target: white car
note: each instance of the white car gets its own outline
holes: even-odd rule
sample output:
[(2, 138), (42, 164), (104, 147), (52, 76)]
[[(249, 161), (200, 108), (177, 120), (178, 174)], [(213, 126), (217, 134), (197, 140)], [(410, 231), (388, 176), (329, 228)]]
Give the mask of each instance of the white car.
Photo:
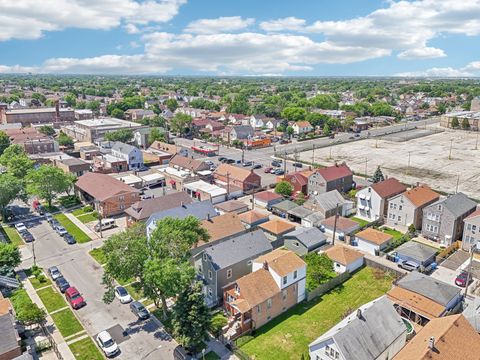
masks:
[(124, 287), (120, 286), (119, 286), (115, 288), (115, 297), (119, 299), (122, 304), (124, 304), (128, 303), (132, 301), (132, 299), (128, 292)]
[(15, 223), (15, 227), (18, 232), (26, 231), (27, 229), (27, 228), (24, 223), (21, 222), (16, 224)]
[(107, 357), (111, 357), (117, 354), (120, 350), (118, 346), (114, 340), (111, 336), (107, 331), (102, 331), (97, 335), (96, 339), (99, 346), (103, 351)]

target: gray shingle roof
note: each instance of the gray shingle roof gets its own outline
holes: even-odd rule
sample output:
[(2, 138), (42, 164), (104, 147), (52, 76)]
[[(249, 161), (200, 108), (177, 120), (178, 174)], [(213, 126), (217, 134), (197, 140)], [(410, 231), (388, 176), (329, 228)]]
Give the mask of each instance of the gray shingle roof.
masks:
[(324, 233), (321, 232), (318, 228), (314, 227), (309, 228), (301, 227), (295, 230), (288, 233), (284, 235), (284, 239), (296, 239), (305, 246), (308, 250), (312, 250), (326, 243), (327, 239)]
[(125, 154), (129, 154), (129, 153), (137, 148), (134, 146), (120, 142), (115, 142), (112, 147), (112, 150)]
[(272, 208), (282, 212), (286, 212), (294, 208), (299, 207), (297, 204), (289, 200), (285, 200), (283, 201), (282, 201), (273, 205), (272, 204)]
[(257, 230), (252, 232), (251, 232), (234, 237), (219, 243), (213, 244), (205, 249), (205, 253), (209, 255), (216, 270), (228, 267), (246, 259), (257, 257), (272, 250), (272, 245), (261, 230)]
[(344, 359), (367, 360), (377, 359), (393, 342), (405, 333), (407, 329), (401, 318), (395, 310), (391, 301), (387, 297), (382, 297), (361, 307), (361, 318), (357, 317), (357, 312), (353, 313), (312, 343), (310, 347), (331, 338), (335, 341)]
[(397, 286), (410, 291), (417, 293), (446, 307), (451, 300), (460, 293), (461, 289), (438, 280), (418, 272), (414, 271), (398, 281)]
[(471, 210), (476, 208), (477, 203), (470, 199), (463, 193), (459, 193), (448, 196), (447, 198), (438, 201), (431, 205), (434, 206), (439, 204), (443, 204), (455, 217), (460, 217)]
[(291, 215), (298, 217), (302, 219), (307, 217), (313, 213), (313, 211), (302, 206), (298, 206), (292, 209), (287, 212), (290, 216)]
[(322, 207), (323, 209), (328, 210), (335, 209), (336, 205), (342, 206), (343, 204), (348, 202), (348, 201), (344, 199), (342, 195), (336, 190), (335, 190), (324, 193), (315, 196), (313, 201)]
[(0, 316), (0, 354), (6, 353), (18, 347), (17, 338), (17, 334), (15, 328), (13, 324), (13, 317), (10, 313)]
[(235, 132), (237, 136), (237, 138), (242, 139), (246, 138), (249, 136), (253, 136), (254, 132), (254, 129), (249, 125), (237, 125), (239, 126), (234, 126), (232, 130), (235, 130)]
[(201, 220), (205, 220), (208, 216), (213, 217), (218, 215), (215, 209), (212, 204), (210, 200), (204, 200), (206, 201), (196, 202), (191, 204), (180, 206), (155, 213), (150, 216), (147, 222), (148, 227), (152, 222), (160, 220), (166, 217), (178, 218), (182, 219), (190, 215), (195, 217)]
[(408, 241), (397, 248), (396, 251), (399, 254), (410, 257), (416, 260), (420, 264), (429, 259), (438, 251), (426, 245), (419, 243), (415, 241)]

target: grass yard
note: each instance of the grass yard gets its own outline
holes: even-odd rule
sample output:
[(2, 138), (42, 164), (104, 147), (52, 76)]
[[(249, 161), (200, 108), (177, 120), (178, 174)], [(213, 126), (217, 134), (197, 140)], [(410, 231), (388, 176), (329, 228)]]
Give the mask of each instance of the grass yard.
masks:
[(369, 223), (369, 221), (355, 217), (351, 217), (350, 220), (352, 220), (358, 223), (359, 223), (360, 227), (362, 227), (362, 228), (368, 225)]
[(58, 214), (54, 216), (60, 223), (75, 239), (78, 243), (83, 243), (91, 241), (90, 237), (89, 237), (79, 228), (69, 219), (67, 218), (65, 214)]
[(392, 236), (393, 236), (394, 240), (397, 240), (403, 236), (404, 234), (399, 231), (393, 229), (387, 228), (383, 228), (382, 230), (383, 232)]
[(62, 335), (63, 337), (67, 337), (82, 331), (84, 329), (71, 310), (69, 308), (64, 310), (63, 310), (53, 314), (51, 316), (56, 326)]
[(23, 245), (25, 244), (21, 237), (14, 227), (12, 227), (4, 226), (3, 229), (5, 234), (10, 242), (11, 243), (17, 246)]
[(143, 293), (143, 292), (139, 286), (139, 283), (133, 283), (126, 286), (125, 287), (128, 292), (131, 296), (133, 298), (136, 300), (139, 300), (145, 297)]
[(211, 351), (205, 355), (204, 358), (206, 360), (220, 360), (220, 358), (215, 352)]
[(100, 351), (90, 337), (80, 340), (69, 345), (70, 349), (77, 360), (103, 360), (104, 358)]
[(95, 221), (98, 221), (98, 216), (96, 212), (90, 212), (92, 213), (87, 213), (76, 217), (83, 223), (87, 223)]
[(37, 291), (37, 293), (45, 307), (49, 313), (67, 306), (67, 304), (62, 295), (56, 291), (55, 291), (53, 287), (49, 287), (44, 289)]
[(367, 267), (356, 273), (348, 280), (328, 293), (308, 303), (304, 301), (271, 321), (256, 331), (254, 338), (240, 346), (241, 350), (257, 360), (268, 359), (300, 359), (303, 353), (308, 355), (308, 344), (328, 330), (342, 319), (344, 315), (353, 311), (360, 306), (386, 293), (392, 286), (393, 277), (378, 270)]
[(103, 251), (103, 248), (101, 247), (93, 249), (89, 252), (90, 256), (91, 256), (101, 265), (105, 264), (107, 261), (107, 259)]
[(43, 276), (40, 277), (40, 280), (34, 277), (28, 279), (34, 288), (35, 289), (37, 290), (38, 289), (52, 284), (51, 280), (49, 278), (42, 274)]

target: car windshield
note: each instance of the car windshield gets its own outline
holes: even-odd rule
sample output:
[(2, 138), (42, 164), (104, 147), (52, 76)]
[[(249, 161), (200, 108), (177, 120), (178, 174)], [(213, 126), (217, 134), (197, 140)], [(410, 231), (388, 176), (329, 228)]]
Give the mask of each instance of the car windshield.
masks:
[(75, 300), (81, 298), (80, 294), (78, 293), (76, 293), (72, 295), (71, 298), (73, 300)]
[(105, 347), (110, 347), (114, 345), (116, 343), (112, 340), (114, 339), (109, 338), (111, 339), (109, 339), (104, 342), (103, 343)]
[(118, 287), (117, 289), (117, 293), (118, 292), (120, 296), (124, 296), (128, 295), (128, 294), (125, 288), (121, 287)]

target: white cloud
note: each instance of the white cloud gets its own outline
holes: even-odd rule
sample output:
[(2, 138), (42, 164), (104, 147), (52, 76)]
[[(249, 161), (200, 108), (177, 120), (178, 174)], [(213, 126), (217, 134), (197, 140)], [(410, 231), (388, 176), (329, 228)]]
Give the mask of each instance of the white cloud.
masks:
[(141, 31), (136, 25), (132, 24), (126, 24), (125, 27), (124, 26), (126, 32), (130, 34), (137, 34), (141, 32)]
[(283, 18), (274, 20), (266, 21), (260, 23), (260, 28), (268, 32), (294, 31), (300, 31), (305, 28), (306, 22), (304, 19), (300, 19), (295, 17), (287, 17)]
[(170, 21), (178, 12), (180, 7), (187, 0), (149, 0), (145, 1), (133, 0), (43, 0), (23, 0), (19, 1), (5, 0), (0, 0), (0, 41), (14, 39), (39, 39), (45, 31), (56, 31), (68, 28), (96, 29), (107, 30), (125, 23), (128, 31), (135, 31), (135, 25), (147, 25), (151, 23), (161, 23)]
[(408, 72), (404, 72), (396, 74), (394, 76), (409, 77), (441, 77), (445, 78), (450, 77), (467, 77), (480, 76), (480, 61), (476, 61), (470, 63), (463, 67), (458, 69), (451, 67), (441, 67), (443, 68), (436, 67), (425, 70), (420, 71)]
[(418, 48), (406, 50), (402, 52), (398, 55), (398, 58), (407, 60), (412, 59), (427, 59), (444, 57), (446, 56), (445, 52), (441, 49), (429, 47), (426, 47), (422, 48)]
[(27, 67), (18, 65), (8, 66), (4, 65), (0, 65), (0, 74), (20, 73), (24, 73), (37, 72), (39, 68), (35, 67)]
[(239, 16), (232, 16), (230, 17), (221, 17), (214, 19), (200, 19), (192, 22), (188, 24), (184, 31), (188, 33), (205, 34), (225, 33), (244, 29), (254, 24), (256, 19), (250, 18), (243, 19), (243, 18)]

